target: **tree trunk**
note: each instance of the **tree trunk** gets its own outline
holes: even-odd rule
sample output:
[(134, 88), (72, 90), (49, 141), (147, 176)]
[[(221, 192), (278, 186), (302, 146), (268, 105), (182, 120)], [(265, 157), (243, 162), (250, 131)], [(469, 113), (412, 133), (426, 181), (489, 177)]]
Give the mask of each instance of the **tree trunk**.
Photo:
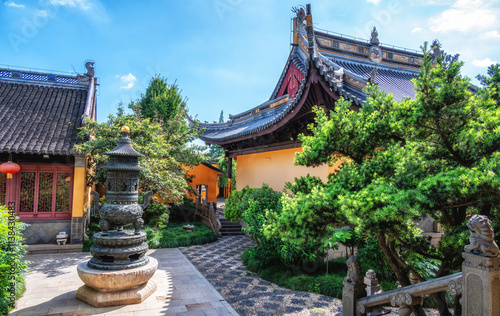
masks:
[(445, 295), (446, 292), (440, 292), (438, 293), (432, 294), (432, 296), (434, 300), (437, 304), (438, 305), (438, 309), (440, 316), (450, 316), (452, 315), (449, 310), (448, 307), (446, 300)]
[[(398, 280), (402, 287), (406, 286), (411, 285), (409, 278), (405, 270), (399, 264), (397, 260), (392, 253), (385, 234), (384, 233), (380, 234), (377, 234), (377, 239), (380, 246), (388, 263), (398, 279)], [(424, 316), (426, 315), (421, 305), (412, 306), (413, 314), (419, 316)]]
[(397, 260), (392, 254), (387, 243), (387, 239), (385, 233), (380, 233), (382, 234), (377, 234), (377, 238), (379, 245), (381, 248), (388, 263), (395, 274), (401, 286), (406, 286), (411, 285), (409, 278), (406, 272), (402, 269)]

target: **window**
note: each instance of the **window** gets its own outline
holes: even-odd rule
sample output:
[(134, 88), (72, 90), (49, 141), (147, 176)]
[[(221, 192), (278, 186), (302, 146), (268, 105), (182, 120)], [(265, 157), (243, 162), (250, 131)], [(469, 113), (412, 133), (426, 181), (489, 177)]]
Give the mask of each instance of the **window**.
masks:
[(66, 219), (71, 217), (71, 203), (72, 171), (72, 167), (58, 166), (28, 165), (22, 165), (18, 178), (18, 214), (21, 219), (30, 219), (34, 220), (39, 219)]

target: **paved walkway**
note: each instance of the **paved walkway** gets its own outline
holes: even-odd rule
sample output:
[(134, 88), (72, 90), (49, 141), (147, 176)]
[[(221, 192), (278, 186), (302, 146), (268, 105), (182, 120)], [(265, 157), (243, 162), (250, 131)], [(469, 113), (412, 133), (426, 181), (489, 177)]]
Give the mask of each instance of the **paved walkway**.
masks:
[(192, 263), (232, 306), (241, 315), (257, 315), (261, 316), (274, 315), (341, 315), (341, 300), (330, 297), (306, 292), (289, 290), (261, 279), (255, 274), (248, 273), (241, 260), (241, 254), (253, 245), (251, 239), (246, 236), (225, 236), (216, 242), (204, 245), (179, 248)]
[[(28, 255), (26, 259), (32, 261), (30, 265), (31, 273), (27, 278), (26, 291), (17, 303), (17, 308), (8, 315), (24, 316), (40, 316), (45, 315), (60, 316), (114, 315), (127, 316), (186, 315), (257, 315), (261, 316), (274, 315), (341, 315), (341, 301), (330, 297), (306, 292), (289, 290), (263, 280), (246, 270), (241, 261), (241, 254), (252, 245), (251, 239), (245, 236), (226, 236), (213, 243), (204, 245), (179, 248), (150, 250), (147, 254), (159, 260), (159, 267), (153, 278), (158, 287), (157, 291), (141, 304), (102, 308), (95, 308), (75, 298), (76, 291), (83, 283), (78, 277), (76, 267), (79, 263), (91, 259), (89, 253), (64, 253)], [(397, 315), (396, 311), (392, 310), (390, 315)]]
[(213, 287), (184, 256), (178, 248), (149, 250), (148, 254), (158, 260), (159, 266), (153, 278), (158, 287), (157, 291), (142, 303), (124, 306), (96, 308), (76, 299), (76, 291), (83, 283), (78, 277), (76, 267), (80, 262), (89, 260), (91, 256), (87, 253), (66, 253), (27, 255), (26, 259), (32, 261), (30, 268), (32, 273), (27, 277), (26, 292), (17, 302), (16, 309), (12, 311), (10, 315), (22, 316), (27, 315), (39, 316), (46, 315), (56, 316), (111, 315), (129, 316), (184, 315), (238, 315), (235, 311)]

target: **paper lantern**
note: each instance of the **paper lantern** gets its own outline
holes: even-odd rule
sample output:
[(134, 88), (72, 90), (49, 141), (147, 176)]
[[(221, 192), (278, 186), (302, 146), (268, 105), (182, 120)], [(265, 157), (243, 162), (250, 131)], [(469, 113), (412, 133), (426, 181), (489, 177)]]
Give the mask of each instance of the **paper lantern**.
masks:
[(11, 161), (10, 161), (0, 164), (0, 171), (7, 174), (7, 178), (12, 178), (12, 174), (19, 172), (21, 168), (20, 165)]

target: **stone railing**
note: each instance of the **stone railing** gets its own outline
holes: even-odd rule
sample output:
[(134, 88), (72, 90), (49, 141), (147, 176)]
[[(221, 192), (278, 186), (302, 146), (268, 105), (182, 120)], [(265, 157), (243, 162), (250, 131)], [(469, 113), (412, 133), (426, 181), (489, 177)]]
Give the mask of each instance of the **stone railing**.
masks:
[(221, 224), (218, 215), (216, 211), (216, 206), (214, 202), (207, 203), (205, 199), (200, 203), (197, 199), (195, 216), (199, 216), (201, 218), (201, 222), (211, 228), (220, 238), (221, 234), (220, 232), (221, 228)]
[(449, 290), (452, 295), (462, 294), (460, 301), (464, 315), (500, 315), (500, 257), (498, 257), (498, 247), (493, 240), (493, 231), (490, 220), (484, 216), (477, 215), (472, 217), (467, 225), (471, 232), (470, 243), (462, 254), (464, 261), (462, 265), (462, 272), (396, 289), (388, 292), (382, 292), (373, 270), (369, 270), (364, 278), (361, 274), (359, 258), (352, 256), (347, 260), (348, 270), (348, 275), (345, 279), (342, 299), (343, 311), (344, 316), (364, 315), (370, 313), (382, 315), (380, 306), (390, 304), (399, 309), (399, 315), (411, 315), (413, 306), (421, 303), (424, 296)]

